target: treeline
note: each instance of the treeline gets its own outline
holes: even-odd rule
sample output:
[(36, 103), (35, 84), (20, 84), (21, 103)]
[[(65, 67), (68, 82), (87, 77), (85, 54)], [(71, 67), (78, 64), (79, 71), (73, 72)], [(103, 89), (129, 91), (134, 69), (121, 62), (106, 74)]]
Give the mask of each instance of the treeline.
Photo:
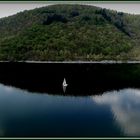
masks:
[(79, 5), (53, 5), (49, 6), (19, 13), (15, 15), (6, 18), (0, 19), (0, 60), (18, 61), (23, 60), (39, 60), (44, 61), (51, 60), (55, 61), (72, 60), (94, 60), (113, 59), (122, 60), (135, 59), (136, 55), (133, 49), (138, 48), (137, 37), (139, 30), (136, 30), (137, 26), (131, 20), (132, 15), (126, 14), (119, 12), (99, 8), (91, 6)]

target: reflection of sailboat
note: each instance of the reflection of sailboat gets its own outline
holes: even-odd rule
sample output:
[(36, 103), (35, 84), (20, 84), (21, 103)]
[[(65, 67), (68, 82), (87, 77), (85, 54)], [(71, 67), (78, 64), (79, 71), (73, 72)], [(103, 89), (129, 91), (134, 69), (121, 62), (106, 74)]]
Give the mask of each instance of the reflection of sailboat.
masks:
[(65, 94), (66, 90), (66, 86), (63, 86), (63, 91)]
[(69, 85), (66, 83), (66, 79), (64, 78), (62, 85), (64, 93), (65, 93), (66, 89), (66, 87)]

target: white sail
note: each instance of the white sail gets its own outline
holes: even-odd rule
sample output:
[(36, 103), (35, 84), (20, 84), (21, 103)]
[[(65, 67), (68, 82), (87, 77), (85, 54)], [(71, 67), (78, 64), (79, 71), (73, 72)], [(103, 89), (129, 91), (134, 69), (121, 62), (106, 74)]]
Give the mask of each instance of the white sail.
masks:
[(66, 87), (68, 84), (66, 83), (66, 79), (64, 77), (63, 84), (62, 85)]

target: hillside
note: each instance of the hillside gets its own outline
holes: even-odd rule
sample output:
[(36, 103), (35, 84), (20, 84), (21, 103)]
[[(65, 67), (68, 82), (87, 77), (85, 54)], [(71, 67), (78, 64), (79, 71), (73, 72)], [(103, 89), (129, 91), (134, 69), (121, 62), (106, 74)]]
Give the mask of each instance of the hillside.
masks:
[(140, 27), (140, 15), (132, 15), (100, 8), (91, 6), (79, 5), (53, 5), (50, 6), (39, 8), (32, 10), (21, 12), (15, 15), (0, 19), (0, 60), (17, 61), (24, 60), (47, 61), (60, 61), (67, 60), (65, 61), (74, 60), (114, 60), (112, 59), (121, 60), (140, 60)]

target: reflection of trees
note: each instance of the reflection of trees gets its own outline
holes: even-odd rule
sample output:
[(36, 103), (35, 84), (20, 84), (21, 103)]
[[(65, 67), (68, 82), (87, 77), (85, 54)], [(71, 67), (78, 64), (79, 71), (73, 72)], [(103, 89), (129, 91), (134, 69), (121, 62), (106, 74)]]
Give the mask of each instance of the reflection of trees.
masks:
[(62, 86), (63, 78), (66, 77), (66, 79), (69, 85), (67, 88), (65, 95), (76, 95), (74, 96), (80, 95), (84, 96), (88, 95), (92, 95), (101, 94), (106, 91), (117, 89), (120, 89), (130, 87), (135, 87), (139, 88), (140, 86), (140, 65), (138, 64), (83, 64), (53, 64), (21, 63), (1, 63), (0, 66), (1, 66), (0, 71), (0, 82), (7, 85), (10, 85), (24, 89), (26, 89), (32, 92), (48, 93), (53, 94), (64, 94)]

